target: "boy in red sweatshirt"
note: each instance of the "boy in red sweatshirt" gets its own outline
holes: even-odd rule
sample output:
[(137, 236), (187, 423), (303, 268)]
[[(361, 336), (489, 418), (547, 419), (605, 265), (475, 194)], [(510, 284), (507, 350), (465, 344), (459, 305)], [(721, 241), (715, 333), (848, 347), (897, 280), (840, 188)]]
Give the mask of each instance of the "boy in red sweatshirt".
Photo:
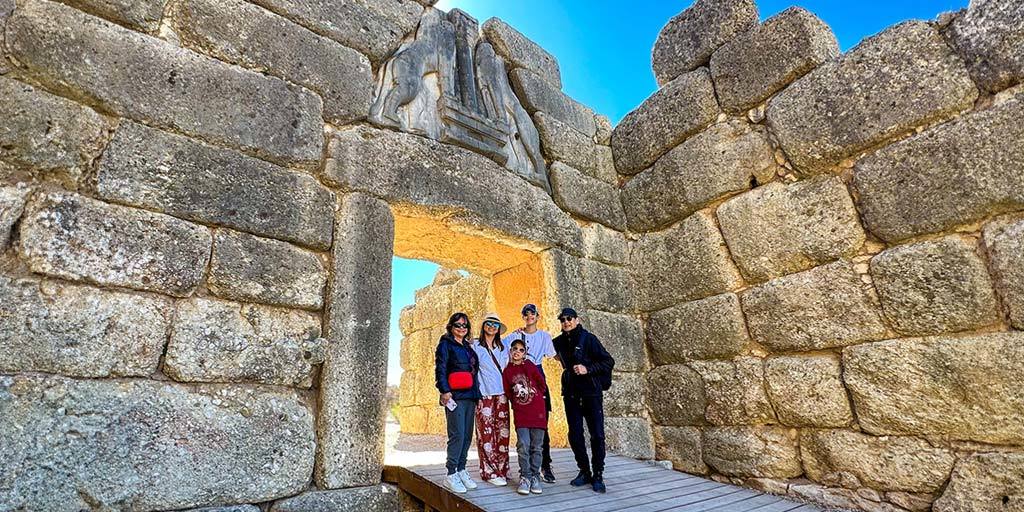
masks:
[(512, 408), (517, 437), (517, 447), (521, 477), (518, 493), (526, 495), (530, 493), (541, 494), (540, 469), (542, 461), (542, 448), (547, 426), (547, 415), (544, 397), (546, 386), (544, 378), (535, 364), (526, 359), (526, 344), (522, 339), (512, 341), (510, 349), (511, 362), (503, 372), (503, 382), (506, 396)]

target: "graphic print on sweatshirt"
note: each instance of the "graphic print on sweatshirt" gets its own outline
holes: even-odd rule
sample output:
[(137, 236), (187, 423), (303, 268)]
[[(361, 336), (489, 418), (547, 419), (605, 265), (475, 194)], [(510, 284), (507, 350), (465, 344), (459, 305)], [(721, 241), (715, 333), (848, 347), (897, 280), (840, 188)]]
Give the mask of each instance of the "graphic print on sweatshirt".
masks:
[(512, 385), (513, 399), (517, 405), (527, 405), (531, 403), (539, 391), (533, 386), (528, 374), (524, 373), (518, 373), (512, 376)]

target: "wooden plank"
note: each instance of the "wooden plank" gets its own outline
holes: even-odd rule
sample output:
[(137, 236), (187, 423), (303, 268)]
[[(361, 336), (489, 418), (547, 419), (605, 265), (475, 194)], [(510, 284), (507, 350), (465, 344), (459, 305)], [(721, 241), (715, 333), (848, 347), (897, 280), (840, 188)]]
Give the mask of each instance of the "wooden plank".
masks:
[[(615, 478), (615, 486), (626, 486), (636, 483), (658, 483), (666, 485), (674, 484), (674, 482), (691, 481), (671, 474), (661, 473), (643, 473), (635, 474), (625, 473)], [(561, 500), (557, 497), (571, 494), (580, 499), (595, 496), (590, 486), (574, 487), (568, 484), (557, 484), (552, 487), (545, 487), (545, 503), (555, 503)], [(471, 497), (472, 502), (490, 511), (493, 507), (507, 500), (508, 494), (503, 494), (483, 497), (482, 499), (475, 496)]]
[[(559, 510), (575, 510), (579, 509), (596, 510), (614, 510), (627, 509), (650, 501), (643, 495), (635, 493), (634, 488), (626, 487), (610, 487), (607, 494), (592, 493), (587, 497), (565, 504), (567, 505)], [(721, 486), (721, 484), (703, 479), (692, 479), (681, 481), (675, 481), (659, 486), (657, 490), (646, 489), (646, 495), (652, 499), (661, 499), (701, 492)]]
[(755, 497), (760, 496), (759, 492), (740, 487), (736, 487), (737, 491), (726, 495), (695, 503), (692, 503), (680, 506), (662, 509), (660, 510), (677, 510), (681, 512), (705, 512), (714, 509), (723, 505), (733, 505)]
[[(536, 505), (545, 505), (545, 510), (567, 510), (585, 508), (590, 511), (609, 510), (610, 503), (615, 503), (621, 501), (617, 497), (628, 497), (633, 488), (620, 488), (618, 492), (624, 494), (616, 494), (614, 488), (607, 494), (594, 493), (589, 487), (575, 488), (573, 492), (554, 496)], [(708, 487), (708, 482), (698, 479), (690, 479), (688, 480), (673, 480), (665, 482), (652, 482), (652, 486), (665, 491), (684, 492), (684, 488), (697, 487), (704, 488)], [(500, 512), (532, 508), (535, 504), (528, 503), (520, 504), (514, 502), (507, 505), (489, 505), (485, 507), (489, 512)]]
[(807, 504), (803, 504), (796, 508), (789, 510), (792, 512), (821, 512), (821, 509), (812, 505)]
[(426, 505), (435, 509), (450, 512), (456, 511), (463, 512), (487, 512), (455, 494), (449, 492), (445, 489), (405, 468), (400, 469), (397, 485), (401, 489), (416, 497)]
[[(575, 510), (581, 508), (606, 511), (623, 510), (634, 511), (644, 509), (651, 512), (677, 504), (694, 503), (726, 494), (732, 490), (727, 486), (710, 480), (706, 480), (697, 484), (677, 489), (668, 489), (629, 496), (611, 501), (595, 501), (563, 510)], [(667, 503), (662, 507), (660, 503)]]
[(776, 496), (780, 501), (754, 509), (748, 512), (787, 512), (803, 506), (803, 503), (793, 501), (780, 497)]
[[(606, 480), (615, 482), (615, 484), (624, 483), (653, 478), (662, 478), (667, 480), (678, 479), (679, 477), (661, 468), (639, 468), (625, 465), (606, 473)], [(509, 486), (501, 487), (491, 487), (485, 492), (473, 492), (470, 498), (474, 503), (481, 504), (489, 502), (490, 498), (497, 495), (504, 495), (508, 492), (504, 489), (512, 488), (512, 492), (518, 483), (516, 479), (510, 479)], [(554, 484), (544, 484), (545, 494), (557, 494), (575, 489), (567, 481)]]
[[(445, 476), (447, 471), (444, 465), (432, 465), (428, 466), (413, 466), (409, 468), (422, 476)], [(556, 478), (560, 472), (564, 475), (571, 473), (573, 475), (567, 478), (572, 479), (578, 471), (578, 469), (574, 460), (566, 462), (553, 460), (552, 468), (556, 473)], [(606, 468), (614, 467), (626, 464), (651, 465), (656, 464), (620, 458), (621, 459), (606, 461)], [(510, 460), (510, 473), (518, 475), (518, 461), (515, 457)], [(478, 466), (468, 469), (473, 473), (477, 472)]]
[(769, 494), (762, 493), (741, 502), (720, 506), (710, 509), (710, 511), (735, 512), (750, 512), (754, 509), (779, 502), (782, 498)]

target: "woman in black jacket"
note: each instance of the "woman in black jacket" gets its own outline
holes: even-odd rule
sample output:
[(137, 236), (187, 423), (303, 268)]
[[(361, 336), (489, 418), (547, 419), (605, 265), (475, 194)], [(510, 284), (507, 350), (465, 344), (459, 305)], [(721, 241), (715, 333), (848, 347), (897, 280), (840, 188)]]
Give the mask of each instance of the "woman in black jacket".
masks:
[(446, 407), (447, 433), (448, 434), (446, 466), (447, 470), (446, 487), (457, 493), (464, 493), (469, 489), (474, 489), (478, 486), (471, 478), (466, 469), (468, 451), (472, 441), (476, 406), (481, 397), (478, 378), (479, 360), (473, 348), (470, 336), (470, 324), (467, 314), (458, 312), (451, 316), (446, 326), (446, 334), (442, 336), (435, 352), (435, 378), (436, 386), (440, 393), (440, 404)]

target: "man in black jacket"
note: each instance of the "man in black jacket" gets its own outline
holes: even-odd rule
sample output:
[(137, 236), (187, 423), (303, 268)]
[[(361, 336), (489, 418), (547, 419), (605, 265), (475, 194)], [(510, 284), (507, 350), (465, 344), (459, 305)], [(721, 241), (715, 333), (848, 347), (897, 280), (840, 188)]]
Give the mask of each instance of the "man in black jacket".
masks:
[[(561, 382), (567, 420), (569, 441), (580, 471), (576, 478), (570, 482), (572, 486), (580, 486), (591, 484), (594, 491), (604, 493), (606, 489), (603, 479), (605, 452), (603, 401), (603, 391), (609, 386), (614, 360), (594, 335), (581, 326), (576, 310), (570, 308), (564, 308), (558, 318), (561, 324), (562, 333), (553, 340), (558, 359), (563, 367)], [(591, 435), (591, 446), (592, 456), (588, 459), (583, 427), (584, 420)]]

